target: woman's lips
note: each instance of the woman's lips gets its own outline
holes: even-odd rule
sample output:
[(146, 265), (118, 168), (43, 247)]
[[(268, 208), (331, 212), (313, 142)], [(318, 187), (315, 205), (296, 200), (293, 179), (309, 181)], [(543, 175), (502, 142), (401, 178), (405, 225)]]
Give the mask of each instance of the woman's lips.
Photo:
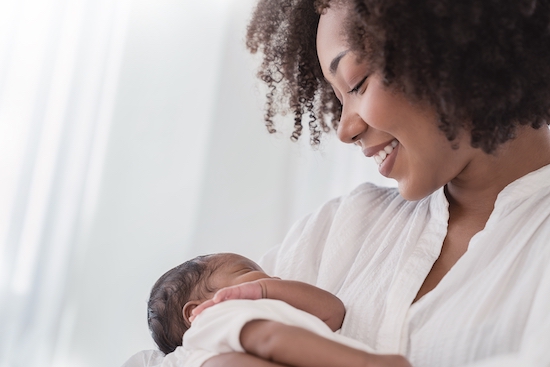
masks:
[(370, 147), (366, 147), (363, 151), (364, 155), (368, 157), (371, 157), (375, 155), (386, 148), (389, 145), (391, 145), (393, 141), (397, 141), (396, 139), (392, 139), (390, 140), (375, 146)]
[(400, 146), (398, 142), (396, 141), (395, 140), (396, 144), (393, 148), (393, 149), (387, 156), (379, 165), (379, 171), (383, 176), (388, 177), (393, 169), (398, 152)]
[(363, 150), (364, 154), (368, 157), (374, 157), (376, 163), (378, 164), (380, 173), (386, 177), (390, 174), (394, 164), (398, 149), (399, 143), (396, 139), (392, 139), (392, 140), (385, 143), (380, 144), (376, 146), (370, 147)]

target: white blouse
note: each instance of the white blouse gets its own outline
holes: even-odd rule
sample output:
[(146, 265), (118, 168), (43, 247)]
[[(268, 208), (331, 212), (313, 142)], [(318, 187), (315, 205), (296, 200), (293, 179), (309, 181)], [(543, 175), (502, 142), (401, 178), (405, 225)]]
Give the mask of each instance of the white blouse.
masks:
[(380, 353), (399, 353), (405, 355), (414, 367), (480, 366), (539, 366), (550, 367), (550, 166), (546, 166), (511, 183), (499, 194), (493, 211), (484, 229), (472, 238), (467, 251), (434, 289), (412, 305), (414, 299), (440, 252), (447, 231), (448, 207), (443, 188), (423, 200), (412, 202), (405, 201), (395, 189), (363, 184), (347, 196), (328, 202), (318, 211), (295, 225), (282, 244), (264, 256), (260, 263), (268, 273), (286, 279), (294, 279), (309, 282), (337, 295), (346, 305), (347, 312), (341, 333), (368, 344)]

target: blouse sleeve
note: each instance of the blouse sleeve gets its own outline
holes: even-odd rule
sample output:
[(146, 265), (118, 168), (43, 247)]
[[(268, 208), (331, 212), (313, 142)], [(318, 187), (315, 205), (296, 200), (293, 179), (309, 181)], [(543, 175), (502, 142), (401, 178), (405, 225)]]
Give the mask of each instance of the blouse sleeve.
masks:
[(301, 220), (295, 223), (280, 245), (272, 249), (263, 256), (259, 263), (268, 274), (290, 280), (298, 280), (312, 284), (316, 283), (317, 278), (322, 256), (326, 241), (332, 225), (334, 217), (340, 206), (341, 199), (337, 198), (330, 201), (325, 204), (316, 212), (305, 217)]

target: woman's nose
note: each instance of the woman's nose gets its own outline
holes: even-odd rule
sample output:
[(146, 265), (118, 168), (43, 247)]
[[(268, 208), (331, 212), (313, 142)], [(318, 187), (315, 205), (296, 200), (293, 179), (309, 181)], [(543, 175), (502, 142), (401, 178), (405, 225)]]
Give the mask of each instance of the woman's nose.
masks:
[(340, 140), (345, 143), (352, 143), (356, 142), (359, 137), (368, 129), (368, 125), (361, 119), (361, 117), (355, 114), (351, 115), (347, 115), (343, 110), (341, 119), (338, 125), (337, 131), (337, 135)]

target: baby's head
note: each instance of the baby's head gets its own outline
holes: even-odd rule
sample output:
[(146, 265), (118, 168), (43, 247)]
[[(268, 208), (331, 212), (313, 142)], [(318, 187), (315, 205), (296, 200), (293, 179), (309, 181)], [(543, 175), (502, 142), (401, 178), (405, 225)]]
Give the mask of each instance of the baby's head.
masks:
[(222, 253), (196, 257), (168, 271), (158, 279), (152, 289), (148, 303), (148, 323), (153, 339), (161, 351), (167, 354), (173, 351), (182, 344), (183, 335), (191, 325), (190, 319), (192, 310), (198, 305), (207, 300), (212, 298), (217, 291), (222, 288), (264, 278), (270, 278), (256, 263), (240, 255), (228, 253)]

